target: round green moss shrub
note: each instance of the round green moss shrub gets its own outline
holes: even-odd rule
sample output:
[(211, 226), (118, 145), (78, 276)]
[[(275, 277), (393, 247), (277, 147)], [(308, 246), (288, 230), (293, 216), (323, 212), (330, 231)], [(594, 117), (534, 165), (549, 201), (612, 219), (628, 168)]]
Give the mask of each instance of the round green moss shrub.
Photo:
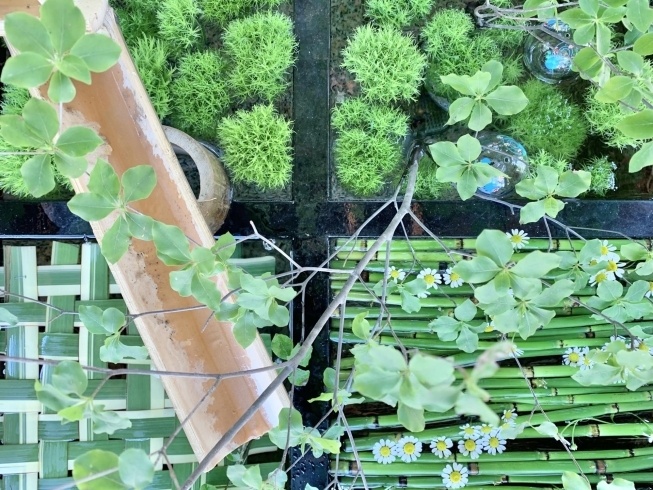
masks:
[(218, 126), (217, 133), (219, 143), (224, 152), (224, 164), (230, 171), (233, 181), (257, 184), (261, 189), (282, 188), (289, 182), (292, 170), (291, 141), (292, 132), (291, 123), (276, 113), (272, 105), (256, 105), (249, 111), (239, 110), (235, 115), (224, 118)]
[(386, 104), (392, 102), (415, 99), (419, 92), (419, 86), (422, 81), (426, 64), (426, 58), (418, 49), (413, 39), (403, 35), (398, 29), (388, 26), (377, 28), (366, 25), (358, 27), (353, 38), (349, 42), (343, 53), (344, 60), (342, 66), (354, 74), (356, 81), (360, 84), (362, 95), (369, 100)]
[(286, 89), (288, 82), (284, 76), (294, 62), (297, 45), (293, 32), (293, 26), (290, 18), (280, 13), (265, 12), (231, 22), (227, 27), (223, 36), (223, 47), (230, 60), (229, 85), (234, 95), (240, 98), (259, 97), (269, 102)]
[(207, 20), (221, 26), (226, 25), (226, 23), (246, 13), (255, 8), (270, 7), (274, 7), (280, 4), (282, 0), (200, 0), (199, 4), (203, 17)]
[(353, 129), (359, 129), (371, 133), (379, 134), (396, 140), (406, 135), (408, 127), (408, 116), (397, 109), (370, 103), (361, 98), (353, 98), (345, 101), (334, 108), (331, 121), (333, 127), (339, 132), (344, 132)]
[(608, 191), (617, 189), (614, 171), (617, 169), (616, 163), (611, 162), (607, 157), (603, 156), (594, 158), (582, 165), (582, 169), (591, 173), (591, 184), (588, 192), (598, 196), (604, 196)]
[(390, 25), (399, 28), (407, 26), (424, 17), (430, 13), (434, 0), (367, 0), (365, 5), (366, 9), (366, 15), (380, 25)]
[(197, 47), (203, 36), (201, 28), (198, 22), (198, 17), (201, 12), (197, 4), (197, 0), (165, 0), (160, 4), (157, 14), (159, 37), (165, 40), (169, 47), (170, 53), (173, 57), (181, 57), (193, 48)]
[(163, 119), (172, 112), (170, 87), (174, 70), (167, 62), (168, 54), (167, 45), (158, 39), (144, 35), (136, 41), (134, 46), (130, 51), (132, 57), (144, 86), (148, 94), (159, 119)]
[(555, 157), (555, 156), (544, 150), (540, 150), (536, 154), (528, 156), (529, 169), (533, 171), (540, 166), (546, 166), (555, 169), (560, 174), (570, 169), (571, 165), (567, 159)]
[(415, 187), (414, 196), (416, 199), (431, 200), (438, 199), (447, 191), (452, 189), (452, 184), (447, 182), (442, 182), (436, 178), (436, 174), (438, 167), (430, 157), (425, 155), (419, 162), (418, 172)]
[[(604, 103), (597, 101), (594, 97), (597, 89), (591, 88), (588, 92), (586, 99), (586, 106), (584, 111), (584, 115), (589, 125), (589, 129), (591, 133), (601, 136), (605, 144), (611, 147), (622, 149), (629, 147), (638, 148), (646, 141), (626, 136), (622, 132), (617, 129), (617, 125), (629, 114), (623, 112), (617, 103)], [(639, 108), (644, 109), (643, 103)]]
[(397, 168), (401, 158), (401, 151), (397, 144), (381, 134), (369, 133), (359, 129), (351, 129), (340, 134), (335, 143), (336, 174), (340, 182), (355, 194), (362, 197), (368, 196), (380, 192), (387, 180)]
[(462, 44), (468, 43), (474, 28), (473, 19), (462, 10), (449, 9), (445, 9), (437, 12), (425, 26), (422, 31), (421, 36), (425, 43), (424, 48), (430, 59), (434, 60), (440, 57), (442, 51), (446, 51)]
[(158, 24), (156, 11), (151, 12), (143, 9), (133, 8), (127, 8), (117, 7), (115, 10), (121, 30), (127, 46), (131, 49), (136, 45), (138, 39), (145, 35), (152, 37), (158, 37)]
[(518, 114), (502, 118), (503, 126), (506, 133), (520, 141), (529, 153), (535, 153), (541, 150), (545, 150), (556, 158), (570, 159), (576, 155), (587, 135), (587, 125), (580, 107), (569, 100), (555, 87), (531, 78), (522, 88), (529, 102), (525, 109)]
[(206, 51), (193, 53), (183, 58), (179, 64), (176, 74), (171, 87), (171, 92), (174, 96), (173, 104), (172, 123), (175, 127), (190, 134), (195, 137), (210, 139), (215, 135), (215, 129), (218, 119), (223, 116), (229, 106), (230, 100), (227, 88), (225, 73), (226, 62), (215, 51)]

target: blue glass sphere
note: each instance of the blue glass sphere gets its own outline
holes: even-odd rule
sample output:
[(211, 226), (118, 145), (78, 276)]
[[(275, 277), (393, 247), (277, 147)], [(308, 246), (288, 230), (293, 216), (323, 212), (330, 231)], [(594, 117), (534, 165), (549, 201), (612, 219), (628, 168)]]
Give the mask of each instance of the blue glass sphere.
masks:
[(491, 165), (506, 174), (509, 178), (503, 177), (497, 177), (483, 187), (479, 187), (477, 191), (496, 197), (503, 197), (511, 194), (514, 190), (517, 183), (523, 179), (527, 172), (528, 168), (526, 151), (522, 144), (510, 137), (492, 132), (485, 132), (480, 134), (478, 138), (483, 148), (483, 149), (478, 159), (480, 163)]
[[(555, 84), (568, 79), (576, 77), (578, 74), (572, 71), (572, 63), (574, 56), (578, 53), (579, 48), (561, 39), (571, 39), (571, 28), (564, 22), (554, 19), (550, 19), (543, 24), (544, 29), (536, 32), (537, 38), (533, 36), (528, 36), (524, 45), (524, 63), (528, 70), (538, 79), (549, 84)], [(547, 31), (554, 33), (559, 37), (552, 36)]]

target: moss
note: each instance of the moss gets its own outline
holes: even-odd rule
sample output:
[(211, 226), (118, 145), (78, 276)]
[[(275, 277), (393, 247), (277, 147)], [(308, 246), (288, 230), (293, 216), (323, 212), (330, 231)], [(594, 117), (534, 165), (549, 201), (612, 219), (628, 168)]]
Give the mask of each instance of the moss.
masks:
[[(591, 87), (587, 94), (584, 115), (589, 125), (590, 132), (601, 136), (605, 144), (611, 147), (622, 149), (629, 147), (638, 148), (647, 140), (638, 139), (627, 136), (617, 129), (617, 125), (629, 114), (623, 112), (617, 103), (604, 103), (597, 101), (594, 96), (597, 90)], [(641, 104), (640, 109), (645, 108)]]
[(426, 64), (426, 58), (418, 49), (413, 39), (403, 35), (398, 29), (387, 26), (377, 28), (367, 25), (357, 27), (356, 32), (343, 52), (344, 59), (342, 66), (354, 74), (355, 80), (360, 84), (362, 95), (370, 101), (384, 103), (409, 100), (414, 100), (419, 92), (419, 87), (422, 81)]
[(530, 154), (544, 150), (557, 158), (570, 159), (577, 154), (586, 137), (587, 131), (587, 125), (580, 107), (572, 102), (556, 87), (531, 79), (521, 88), (530, 102), (522, 112), (501, 119), (504, 130), (510, 135), (521, 141)]
[(224, 118), (219, 125), (217, 132), (219, 143), (224, 152), (224, 164), (229, 169), (234, 182), (256, 183), (261, 189), (282, 188), (289, 182), (292, 170), (291, 141), (292, 131), (290, 122), (286, 121), (276, 113), (271, 105), (256, 105), (249, 111), (240, 110), (233, 116)]
[(435, 60), (445, 51), (452, 49), (452, 46), (457, 46), (468, 42), (474, 29), (474, 23), (471, 17), (461, 10), (447, 9), (438, 11), (425, 26), (422, 31), (421, 36), (425, 44), (424, 48), (430, 59)]
[(162, 120), (172, 112), (171, 101), (170, 86), (174, 69), (167, 62), (168, 54), (167, 45), (158, 39), (144, 35), (137, 40), (130, 52), (139, 73), (141, 79), (159, 119)]
[(241, 98), (260, 97), (269, 102), (286, 89), (288, 82), (284, 75), (294, 62), (297, 43), (293, 34), (293, 27), (291, 19), (285, 15), (271, 12), (265, 12), (231, 22), (228, 26), (223, 36), (224, 49), (231, 62), (231, 68), (229, 74), (229, 83), (234, 95)]
[(418, 173), (416, 181), (414, 194), (415, 198), (427, 200), (437, 199), (441, 197), (443, 193), (452, 188), (452, 184), (440, 181), (436, 178), (437, 166), (433, 160), (428, 156), (424, 156), (419, 163)]
[(171, 91), (174, 95), (173, 110), (171, 118), (174, 126), (196, 137), (210, 139), (214, 137), (216, 124), (219, 118), (223, 116), (229, 106), (230, 99), (228, 94), (225, 73), (226, 63), (218, 53), (213, 51), (193, 53), (183, 58), (179, 64), (176, 75), (172, 84)]
[(3, 90), (1, 108), (3, 115), (21, 115), (24, 105), (29, 101), (31, 97), (28, 90), (11, 85), (3, 85)]
[(528, 160), (529, 168), (532, 170), (540, 166), (546, 166), (555, 169), (560, 174), (570, 169), (571, 165), (567, 159), (556, 157), (550, 153), (544, 150), (538, 150), (540, 151), (533, 155), (529, 155)]
[(614, 171), (617, 167), (613, 162), (609, 161), (607, 157), (603, 156), (604, 157), (595, 157), (582, 165), (582, 169), (591, 173), (591, 184), (588, 192), (598, 196), (604, 196), (608, 191), (617, 189), (616, 184)]
[(109, 3), (115, 10), (122, 33), (128, 47), (132, 48), (136, 43), (137, 39), (144, 35), (156, 37), (158, 33), (158, 23), (156, 13), (159, 2), (155, 0), (111, 0)]
[(406, 136), (408, 121), (408, 117), (397, 109), (369, 103), (361, 98), (355, 98), (349, 99), (335, 107), (332, 116), (332, 125), (338, 132), (344, 132), (354, 129), (359, 129), (369, 133), (374, 133), (396, 139)]
[(424, 17), (430, 13), (434, 0), (367, 0), (365, 5), (366, 9), (366, 15), (380, 25), (388, 25), (400, 28), (407, 26)]
[(199, 4), (203, 17), (207, 20), (220, 26), (224, 26), (230, 21), (247, 13), (255, 8), (268, 7), (274, 7), (280, 4), (283, 0), (199, 0)]
[(198, 46), (203, 36), (203, 34), (197, 19), (200, 13), (196, 0), (165, 0), (161, 3), (157, 12), (158, 28), (159, 37), (165, 40), (169, 47), (170, 54), (174, 57), (180, 57)]
[(503, 73), (502, 84), (509, 85), (517, 84), (525, 75), (525, 69), (522, 58), (520, 53), (520, 55), (509, 57), (503, 61)]

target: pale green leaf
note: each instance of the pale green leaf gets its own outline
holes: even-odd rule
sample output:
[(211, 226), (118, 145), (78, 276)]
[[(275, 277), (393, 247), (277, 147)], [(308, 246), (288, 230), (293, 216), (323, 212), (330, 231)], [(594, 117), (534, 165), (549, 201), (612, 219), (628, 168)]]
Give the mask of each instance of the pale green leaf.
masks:
[(554, 193), (558, 185), (559, 179), (559, 175), (557, 171), (551, 167), (541, 165), (537, 167), (537, 175), (534, 182), (536, 188), (547, 195)]
[(155, 172), (153, 167), (148, 165), (140, 165), (129, 169), (122, 176), (121, 181), (123, 188), (123, 195), (125, 203), (136, 201), (149, 197), (155, 186), (157, 181)]
[(461, 156), (458, 149), (454, 143), (447, 141), (442, 141), (434, 144), (429, 147), (433, 160), (440, 166), (445, 167), (461, 165), (466, 163), (464, 159)]
[(238, 343), (243, 347), (246, 348), (255, 340), (257, 333), (256, 327), (253, 323), (253, 313), (249, 312), (235, 322), (233, 329), (233, 334)]
[(133, 237), (138, 239), (147, 241), (152, 240), (152, 231), (153, 219), (147, 215), (143, 215), (127, 212), (125, 218), (127, 222), (129, 234)]
[(611, 38), (612, 32), (610, 28), (606, 25), (602, 23), (598, 23), (596, 26), (596, 48), (598, 53), (603, 56), (607, 55), (611, 48)]
[(126, 317), (121, 311), (114, 307), (110, 307), (103, 312), (102, 318), (102, 322), (105, 329), (112, 334), (118, 332), (124, 325), (126, 321)]
[(96, 306), (89, 306), (81, 305), (79, 308), (79, 315), (80, 319), (89, 332), (93, 334), (105, 335), (113, 332), (108, 332), (104, 326), (103, 319), (103, 310)]
[(262, 485), (263, 481), (260, 473), (260, 469), (258, 465), (253, 465), (248, 468), (243, 465), (232, 465), (227, 467), (227, 476), (236, 487), (243, 487), (258, 490)]
[(30, 98), (25, 105), (22, 111), (22, 115), (26, 125), (34, 134), (42, 140), (47, 142), (51, 142), (59, 130), (59, 121), (56, 110), (52, 106), (46, 102), (35, 98)]
[(50, 155), (44, 154), (33, 156), (23, 163), (21, 170), (21, 174), (30, 193), (35, 197), (40, 197), (53, 190), (55, 185), (54, 174), (51, 164), (51, 160)]
[(119, 475), (122, 481), (128, 486), (137, 490), (147, 487), (152, 481), (154, 477), (154, 467), (147, 453), (141, 449), (133, 448), (129, 448), (122, 452), (119, 458)]
[(82, 59), (90, 71), (95, 72), (104, 72), (117, 62), (121, 52), (120, 46), (106, 35), (93, 33), (82, 36), (71, 49), (70, 53)]
[(617, 51), (617, 58), (619, 66), (625, 70), (631, 73), (636, 75), (641, 74), (643, 69), (644, 61), (642, 56), (638, 54), (628, 50)]
[(490, 258), (497, 266), (502, 267), (510, 260), (513, 254), (513, 248), (509, 239), (504, 232), (497, 230), (486, 230), (481, 232), (476, 241), (478, 255)]
[(228, 232), (220, 236), (212, 249), (222, 261), (226, 261), (232, 256), (234, 252), (236, 247), (234, 237)]
[(16, 147), (39, 148), (45, 147), (47, 142), (40, 138), (32, 131), (21, 117), (16, 115), (2, 115), (0, 118), (0, 126), (1, 124), (0, 134), (5, 141), (11, 145)]
[(629, 0), (626, 7), (627, 8), (626, 15), (629, 21), (640, 31), (647, 32), (653, 20), (653, 10), (650, 8), (648, 0)]
[(472, 89), (477, 96), (485, 94), (488, 90), (489, 85), (492, 79), (492, 74), (484, 71), (477, 71), (474, 75), (469, 78), (469, 82)]
[(60, 152), (56, 152), (53, 157), (54, 165), (55, 163), (57, 169), (61, 174), (70, 178), (78, 178), (85, 173), (88, 167), (88, 163), (85, 157), (73, 157)]
[(352, 324), (352, 333), (357, 337), (363, 340), (367, 340), (369, 338), (371, 329), (369, 322), (365, 318), (369, 312), (362, 312), (354, 317)]
[(591, 180), (591, 176), (590, 172), (582, 170), (575, 170), (573, 171), (566, 171), (561, 174), (559, 181), (554, 193), (562, 197), (574, 198), (586, 191), (590, 188)]
[(476, 315), (478, 309), (470, 299), (466, 299), (466, 300), (455, 308), (454, 313), (457, 319), (466, 322), (472, 321)]
[(111, 165), (102, 159), (98, 159), (90, 174), (88, 186), (89, 191), (103, 196), (112, 202), (118, 202), (118, 198), (120, 189), (120, 184), (116, 173)]
[(93, 432), (97, 434), (105, 433), (110, 435), (119, 430), (127, 429), (131, 427), (131, 421), (126, 417), (121, 416), (119, 412), (111, 411), (104, 411), (104, 405), (94, 403), (91, 418), (93, 425)]
[(172, 225), (167, 225), (158, 221), (154, 221), (152, 228), (152, 235), (157, 251), (157, 256), (167, 265), (184, 265), (192, 261), (190, 253), (190, 244), (187, 238), (181, 229)]
[(291, 356), (293, 348), (293, 343), (291, 339), (287, 336), (282, 334), (276, 334), (272, 340), (271, 348), (273, 353), (279, 358), (284, 360), (288, 360)]
[(169, 275), (170, 279), (170, 284), (172, 289), (177, 292), (183, 297), (187, 297), (192, 294), (191, 289), (192, 278), (197, 272), (195, 268), (191, 267), (191, 268), (175, 271), (171, 271)]
[(579, 0), (579, 6), (582, 11), (593, 17), (597, 17), (599, 9), (599, 4), (598, 0)]
[(516, 190), (519, 195), (526, 198), (533, 200), (538, 200), (543, 198), (548, 194), (535, 186), (535, 179), (526, 179), (516, 184)]
[(82, 397), (88, 386), (88, 379), (79, 362), (73, 361), (61, 361), (55, 368), (52, 375), (52, 383), (54, 387), (66, 395), (73, 394)]
[(52, 76), (48, 89), (48, 96), (53, 103), (68, 103), (72, 101), (76, 94), (76, 89), (70, 78), (65, 75), (60, 71), (56, 71)]
[(24, 52), (28, 51), (36, 53), (48, 59), (52, 59), (54, 54), (54, 48), (52, 44), (48, 33), (45, 27), (40, 20), (33, 16), (23, 12), (16, 12), (5, 15), (4, 23), (5, 35), (10, 43), (20, 52)]
[(493, 260), (488, 257), (482, 256), (473, 258), (472, 260), (464, 260), (459, 262), (454, 266), (453, 271), (458, 274), (465, 282), (472, 283), (480, 283), (490, 281), (501, 269)]
[(539, 221), (545, 214), (545, 206), (543, 200), (527, 203), (520, 211), (520, 223), (525, 224)]
[(59, 55), (69, 51), (77, 41), (85, 33), (86, 23), (83, 15), (80, 9), (74, 5), (73, 0), (49, 0), (40, 7), (40, 15), (41, 21), (46, 28), (50, 36), (51, 41)]
[(424, 409), (413, 408), (401, 402), (399, 402), (397, 411), (398, 421), (408, 430), (415, 433), (423, 431), (425, 427)]
[(451, 74), (444, 76), (439, 77), (443, 83), (450, 86), (456, 90), (464, 95), (470, 96), (474, 96), (476, 95), (469, 76), (465, 75), (461, 76), (453, 74)]
[(71, 78), (87, 84), (91, 84), (91, 74), (84, 61), (80, 58), (74, 55), (68, 54), (60, 61), (56, 65), (59, 70), (65, 75)]
[(220, 302), (222, 297), (220, 292), (217, 287), (216, 283), (202, 276), (196, 274), (192, 277), (191, 284), (191, 292), (197, 301), (207, 306), (211, 309), (215, 311), (219, 310), (220, 306)]
[(609, 79), (600, 90), (595, 93), (595, 99), (604, 103), (613, 103), (618, 101), (629, 95), (634, 85), (634, 81), (631, 77), (625, 76), (614, 76)]
[(462, 200), (466, 200), (472, 197), (475, 193), (478, 187), (478, 184), (475, 173), (470, 167), (464, 169), (457, 183), (456, 187), (459, 194)]
[(625, 117), (617, 124), (617, 128), (627, 136), (632, 138), (643, 139), (653, 138), (653, 110), (649, 109), (645, 109), (637, 113)]
[(115, 220), (113, 224), (106, 232), (102, 240), (101, 245), (102, 254), (110, 264), (116, 264), (127, 251), (131, 242), (130, 239), (129, 228), (124, 217), (120, 216)]
[(564, 22), (574, 29), (593, 23), (593, 17), (578, 8), (571, 8), (559, 13), (558, 17)]
[(138, 360), (145, 360), (148, 356), (147, 349), (143, 346), (129, 346), (122, 343), (119, 334), (116, 334), (109, 337), (105, 340), (104, 345), (99, 348), (100, 359), (105, 362), (109, 362), (118, 364), (127, 362), (124, 359), (131, 358)]
[(481, 131), (488, 125), (492, 122), (492, 114), (489, 108), (482, 102), (476, 101), (473, 107), (468, 124), (469, 128), (475, 131)]
[(635, 41), (633, 48), (634, 52), (642, 56), (647, 56), (653, 54), (653, 33), (646, 33)]
[(492, 109), (499, 114), (504, 115), (513, 115), (522, 111), (528, 104), (528, 100), (520, 88), (516, 86), (501, 86), (491, 93), (487, 95), (485, 99)]
[(470, 135), (463, 135), (458, 139), (457, 144), (458, 151), (462, 159), (468, 162), (472, 162), (476, 160), (482, 151), (482, 147), (478, 139), (475, 138)]
[(295, 408), (281, 408), (278, 419), (279, 421), (277, 427), (273, 428), (268, 434), (270, 441), (278, 447), (282, 449), (287, 446), (292, 447), (296, 446), (300, 444), (304, 428), (301, 414)]
[(643, 144), (641, 148), (631, 157), (629, 164), (629, 172), (633, 173), (638, 171), (645, 167), (653, 165), (653, 142), (648, 142)]
[(466, 120), (469, 116), (475, 103), (474, 99), (467, 97), (462, 97), (457, 99), (450, 105), (449, 109), (449, 113), (450, 117), (446, 124), (454, 124), (460, 121)]
[(119, 473), (119, 457), (114, 452), (97, 449), (93, 449), (86, 452), (74, 460), (73, 465), (73, 479), (77, 482), (90, 478), (100, 473), (104, 473), (111, 469), (115, 471), (101, 477), (91, 479), (84, 483), (77, 483), (78, 490), (125, 490), (129, 488), (121, 481)]
[(23, 88), (31, 88), (40, 86), (47, 82), (54, 67), (49, 60), (42, 55), (30, 52), (25, 52), (9, 58), (5, 62), (0, 79), (1, 83), (17, 86)]
[(544, 199), (543, 203), (544, 205), (544, 209), (547, 215), (553, 217), (551, 218), (556, 218), (558, 213), (565, 207), (565, 203), (552, 197), (547, 197), (549, 198)]
[(499, 62), (495, 60), (491, 60), (482, 65), (481, 71), (487, 72), (491, 74), (491, 78), (486, 90), (488, 91), (493, 89), (498, 86), (501, 81), (503, 73), (503, 65)]
[(475, 396), (468, 393), (462, 393), (456, 401), (455, 406), (456, 414), (475, 415), (479, 416), (482, 421), (490, 425), (497, 426), (499, 425), (499, 417), (481, 400)]
[(552, 437), (557, 439), (558, 435), (558, 429), (556, 425), (547, 421), (533, 428), (539, 433), (546, 436)]
[(629, 243), (621, 246), (620, 252), (622, 257), (626, 259), (626, 260), (635, 261), (645, 260), (649, 254), (648, 249), (643, 245), (639, 243)]
[(400, 295), (401, 301), (401, 308), (408, 313), (412, 313), (419, 312), (421, 308), (420, 300), (416, 297), (405, 291), (401, 291)]
[(587, 479), (577, 474), (568, 471), (564, 471), (562, 477), (562, 482), (564, 490), (591, 490), (591, 487)]
[(96, 149), (103, 141), (93, 129), (83, 126), (74, 126), (69, 128), (60, 135), (56, 143), (56, 147), (63, 152), (69, 155), (79, 157), (84, 156)]

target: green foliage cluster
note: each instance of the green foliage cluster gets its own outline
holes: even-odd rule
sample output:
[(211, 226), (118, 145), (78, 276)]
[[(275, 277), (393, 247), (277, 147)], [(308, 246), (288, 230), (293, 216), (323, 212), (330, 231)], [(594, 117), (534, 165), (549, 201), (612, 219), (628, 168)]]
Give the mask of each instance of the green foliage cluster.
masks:
[(430, 13), (434, 0), (366, 0), (365, 5), (366, 9), (365, 11), (366, 15), (380, 25), (390, 25), (399, 28), (405, 27), (426, 16)]
[(598, 196), (604, 196), (608, 191), (617, 189), (614, 170), (615, 171), (617, 167), (615, 163), (609, 160), (605, 155), (601, 157), (594, 157), (584, 164), (582, 165), (582, 169), (590, 173), (591, 175), (591, 185), (588, 192)]
[(201, 13), (196, 0), (165, 0), (160, 6), (156, 14), (158, 25), (158, 31), (159, 35), (168, 45), (171, 56), (176, 57), (181, 57), (190, 50), (197, 47), (202, 39), (203, 32), (197, 18)]
[(199, 6), (202, 12), (202, 16), (210, 22), (223, 26), (230, 21), (249, 12), (255, 8), (269, 7), (274, 7), (282, 3), (282, 0), (199, 0)]
[(343, 61), (342, 66), (354, 74), (356, 81), (360, 84), (362, 95), (370, 101), (386, 104), (392, 102), (414, 100), (419, 92), (419, 87), (423, 79), (424, 70), (426, 65), (426, 58), (419, 50), (413, 39), (404, 35), (396, 28), (389, 26), (382, 26), (378, 28), (368, 25), (357, 27), (356, 32), (343, 52)]
[(234, 115), (223, 119), (218, 126), (217, 133), (219, 143), (224, 152), (224, 164), (228, 167), (235, 182), (256, 183), (261, 189), (280, 188), (284, 186), (289, 182), (292, 171), (291, 140), (292, 134), (291, 123), (276, 113), (272, 105), (256, 105), (249, 111), (241, 110)]
[(431, 157), (427, 156), (424, 156), (419, 163), (418, 173), (416, 181), (414, 194), (416, 199), (432, 200), (440, 198), (445, 190), (450, 189), (451, 184), (443, 182), (436, 176), (438, 167)]
[(503, 127), (506, 132), (520, 141), (530, 154), (543, 150), (558, 158), (570, 159), (577, 154), (586, 137), (587, 131), (587, 125), (582, 113), (582, 109), (571, 101), (556, 87), (532, 79), (524, 84), (523, 90), (530, 103), (522, 113), (503, 119)]
[(379, 192), (386, 183), (390, 175), (397, 170), (401, 157), (400, 139), (406, 135), (408, 119), (401, 111), (378, 104), (370, 103), (361, 97), (347, 100), (335, 108), (332, 115), (332, 126), (339, 132), (334, 146), (336, 174), (341, 183), (359, 196), (366, 196)]
[(111, 0), (109, 3), (115, 10), (123, 36), (130, 51), (136, 44), (138, 39), (143, 35), (157, 37), (158, 31), (157, 9), (161, 2), (150, 0)]
[(234, 95), (241, 98), (258, 97), (270, 102), (286, 88), (289, 82), (285, 78), (287, 71), (295, 61), (297, 45), (293, 32), (293, 25), (291, 19), (283, 14), (271, 12), (262, 12), (246, 18), (233, 21), (228, 25), (223, 35), (224, 50), (230, 61), (229, 80), (230, 88)]
[(171, 86), (171, 91), (174, 95), (171, 119), (174, 126), (190, 134), (194, 137), (212, 139), (215, 135), (215, 128), (219, 118), (223, 116), (228, 109), (230, 100), (225, 74), (226, 63), (216, 51), (193, 52), (181, 59), (174, 79)]
[(550, 167), (556, 170), (560, 174), (571, 169), (571, 163), (566, 159), (557, 157), (545, 150), (541, 149), (536, 153), (528, 156), (529, 169), (532, 173), (532, 176), (534, 176), (536, 168), (542, 166)]
[(144, 86), (148, 94), (159, 119), (162, 120), (172, 112), (172, 98), (170, 90), (174, 68), (167, 62), (169, 54), (166, 43), (145, 34), (136, 40), (130, 52)]
[[(647, 139), (640, 138), (626, 135), (618, 129), (618, 125), (629, 115), (617, 104), (608, 104), (598, 101), (595, 97), (597, 90), (592, 88), (587, 92), (586, 103), (583, 113), (589, 125), (589, 131), (593, 134), (601, 135), (603, 141), (606, 145), (620, 149), (624, 149), (628, 147), (639, 148)], [(640, 103), (639, 110), (644, 109), (643, 103)]]

